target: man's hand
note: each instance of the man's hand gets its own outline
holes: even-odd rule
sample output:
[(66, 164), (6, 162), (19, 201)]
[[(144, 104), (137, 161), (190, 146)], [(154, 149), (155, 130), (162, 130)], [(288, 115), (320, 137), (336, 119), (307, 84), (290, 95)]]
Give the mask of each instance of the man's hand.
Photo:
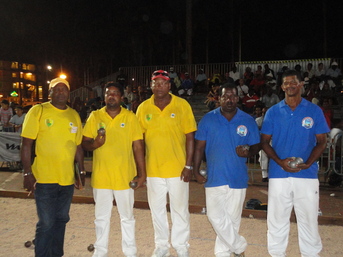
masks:
[(137, 177), (139, 176), (136, 177), (131, 181), (136, 182), (137, 182), (137, 187), (134, 188), (134, 190), (135, 190), (141, 187), (145, 187), (146, 185), (146, 176)]
[(194, 172), (194, 175), (196, 180), (199, 184), (203, 184), (206, 183), (207, 179), (207, 178), (199, 174), (199, 172)]
[(32, 193), (34, 192), (35, 188), (36, 180), (34, 176), (31, 172), (24, 173), (24, 177), (23, 184), (24, 190), (29, 192)]
[(301, 170), (300, 166), (303, 164), (298, 164), (296, 168), (292, 168), (289, 166), (289, 162), (293, 161), (295, 160), (291, 157), (281, 160), (281, 164), (280, 165), (282, 168), (283, 169), (288, 172), (295, 173), (299, 172)]
[(189, 182), (191, 178), (192, 174), (192, 171), (190, 169), (184, 168), (182, 171), (180, 178), (180, 180), (183, 180), (185, 182)]
[(236, 148), (236, 152), (239, 157), (249, 157), (249, 146), (247, 145), (238, 145)]
[(85, 186), (85, 182), (86, 174), (80, 174), (80, 180), (82, 181), (79, 181), (79, 179), (75, 179), (74, 186), (76, 189), (81, 189)]
[(106, 139), (106, 134), (101, 134), (99, 132), (94, 140), (93, 145), (95, 149), (99, 148), (100, 147), (105, 143)]

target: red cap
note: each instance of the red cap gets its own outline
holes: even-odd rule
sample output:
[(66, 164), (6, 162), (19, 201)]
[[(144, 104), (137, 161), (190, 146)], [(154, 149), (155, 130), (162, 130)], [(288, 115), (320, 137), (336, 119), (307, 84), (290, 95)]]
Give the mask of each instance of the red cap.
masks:
[(155, 80), (157, 78), (162, 78), (166, 80), (170, 80), (170, 78), (168, 72), (163, 70), (157, 70), (153, 72), (152, 75), (152, 76), (151, 80)]

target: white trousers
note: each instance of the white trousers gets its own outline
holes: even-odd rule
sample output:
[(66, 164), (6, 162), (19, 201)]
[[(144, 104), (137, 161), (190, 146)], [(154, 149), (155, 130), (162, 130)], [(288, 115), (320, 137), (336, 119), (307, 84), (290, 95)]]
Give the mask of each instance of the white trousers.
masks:
[(246, 189), (232, 189), (227, 185), (223, 186), (213, 187), (205, 187), (206, 197), (207, 216), (210, 222), (217, 235), (216, 239), (214, 252), (216, 256), (230, 256), (231, 253), (235, 253), (239, 254), (245, 251), (247, 247), (247, 241), (243, 236), (239, 235), (239, 231), (241, 220), (242, 209), (246, 194)]
[(158, 248), (166, 249), (170, 248), (169, 239), (169, 226), (166, 207), (167, 201), (167, 192), (169, 196), (171, 220), (172, 220), (171, 237), (171, 245), (178, 251), (187, 251), (189, 247), (188, 241), (190, 236), (190, 216), (188, 207), (189, 197), (189, 183), (184, 182), (179, 178), (181, 177), (169, 178), (147, 177), (147, 186), (148, 200), (153, 222), (154, 232), (155, 247)]
[(286, 256), (286, 249), (288, 244), (288, 240), (290, 228), (290, 215), (294, 206), (297, 221), (299, 245), (301, 254), (302, 257), (318, 257), (322, 247), (321, 239), (318, 230), (319, 189), (319, 183), (318, 179), (291, 178), (273, 179), (269, 179), (268, 202), (268, 214), (267, 218), (268, 230), (268, 250), (270, 255), (274, 257), (281, 257)]
[(122, 242), (122, 250), (126, 257), (127, 256), (136, 255), (137, 251), (135, 239), (135, 221), (133, 213), (134, 195), (134, 190), (130, 189), (126, 190), (94, 189), (93, 187), (93, 194), (95, 202), (95, 218), (96, 236), (95, 249), (93, 257), (108, 257), (108, 244), (110, 228), (110, 222), (113, 205), (113, 200), (115, 199), (121, 222)]

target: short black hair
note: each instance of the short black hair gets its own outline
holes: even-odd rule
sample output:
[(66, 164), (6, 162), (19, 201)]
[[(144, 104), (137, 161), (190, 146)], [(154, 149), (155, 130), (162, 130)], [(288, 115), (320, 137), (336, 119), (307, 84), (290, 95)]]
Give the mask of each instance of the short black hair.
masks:
[(300, 81), (298, 82), (302, 81), (302, 78), (299, 72), (295, 70), (286, 70), (282, 75), (282, 79), (286, 78), (284, 77), (293, 76), (297, 76), (298, 80)]
[(111, 81), (109, 82), (105, 85), (105, 88), (108, 88), (113, 86), (114, 87), (118, 88), (122, 96), (124, 95), (124, 89), (122, 85), (120, 83)]
[(227, 89), (228, 88), (233, 90), (234, 88), (236, 93), (235, 93), (237, 96), (237, 88), (235, 84), (233, 83), (226, 83), (222, 85), (221, 85), (219, 89), (219, 96), (223, 95), (222, 94), (223, 89)]
[(3, 99), (1, 103), (4, 104), (9, 105), (9, 101), (5, 99), (4, 100)]

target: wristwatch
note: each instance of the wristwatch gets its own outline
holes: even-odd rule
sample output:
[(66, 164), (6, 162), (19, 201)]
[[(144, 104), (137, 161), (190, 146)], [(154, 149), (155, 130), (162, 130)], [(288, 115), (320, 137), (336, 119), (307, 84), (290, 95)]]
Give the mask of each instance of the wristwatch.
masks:
[(86, 175), (86, 171), (80, 171), (80, 175)]
[(191, 170), (193, 170), (193, 166), (191, 166), (185, 165), (185, 168)]

